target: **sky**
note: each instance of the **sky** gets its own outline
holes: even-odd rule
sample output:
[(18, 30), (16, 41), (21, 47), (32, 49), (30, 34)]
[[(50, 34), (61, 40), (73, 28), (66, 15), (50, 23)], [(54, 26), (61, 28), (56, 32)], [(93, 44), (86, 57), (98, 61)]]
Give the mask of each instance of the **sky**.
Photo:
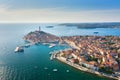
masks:
[(46, 23), (53, 22), (51, 23), (55, 22), (59, 23), (64, 22), (120, 22), (120, 0), (0, 0), (0, 21), (1, 23), (6, 22), (43, 22), (48, 22)]

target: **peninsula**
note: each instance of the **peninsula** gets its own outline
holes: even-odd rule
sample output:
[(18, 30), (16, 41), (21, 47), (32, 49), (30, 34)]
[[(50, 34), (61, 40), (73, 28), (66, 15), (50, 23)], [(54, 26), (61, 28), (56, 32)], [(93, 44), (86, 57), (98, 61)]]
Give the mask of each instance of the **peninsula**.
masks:
[(43, 31), (40, 30), (40, 28), (39, 26), (39, 30), (37, 30), (33, 32), (28, 33), (28, 34), (23, 37), (24, 40), (29, 42), (32, 43), (47, 43), (58, 42), (59, 41), (59, 37), (56, 36), (49, 33), (47, 33)]
[(38, 31), (31, 32), (24, 36), (24, 40), (25, 40), (32, 43), (43, 43), (60, 42), (67, 43), (70, 47), (71, 45), (71, 49), (68, 49), (60, 51), (53, 52), (52, 55), (54, 54), (54, 58), (63, 62), (80, 70), (88, 72), (102, 76), (103, 76), (114, 79), (120, 79), (120, 70), (119, 66), (120, 62), (120, 37), (116, 36), (66, 36), (58, 37), (54, 35), (47, 33), (43, 31), (38, 30)]
[(120, 71), (119, 67), (120, 63), (120, 37), (116, 36), (69, 36), (71, 37), (64, 36), (66, 37), (62, 37), (62, 40), (72, 47), (71, 49), (60, 51), (55, 52), (52, 54), (55, 54), (56, 58), (57, 59), (67, 64), (80, 70), (96, 74), (102, 76), (108, 77), (110, 78), (119, 80), (120, 78)]

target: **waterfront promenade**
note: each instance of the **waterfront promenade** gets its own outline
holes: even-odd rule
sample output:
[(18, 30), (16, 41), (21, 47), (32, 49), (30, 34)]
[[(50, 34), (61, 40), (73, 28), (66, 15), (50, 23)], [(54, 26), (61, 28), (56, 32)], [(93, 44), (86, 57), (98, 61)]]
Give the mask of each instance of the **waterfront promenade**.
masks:
[(120, 80), (120, 77), (117, 78), (111, 75), (105, 74), (106, 73), (101, 73), (97, 71), (89, 69), (88, 69), (77, 64), (72, 63), (68, 61), (66, 61), (66, 58), (62, 57), (56, 57), (56, 59), (60, 61), (73, 67), (79, 70), (87, 72), (94, 74), (95, 74), (102, 77), (102, 76), (112, 79), (116, 80)]

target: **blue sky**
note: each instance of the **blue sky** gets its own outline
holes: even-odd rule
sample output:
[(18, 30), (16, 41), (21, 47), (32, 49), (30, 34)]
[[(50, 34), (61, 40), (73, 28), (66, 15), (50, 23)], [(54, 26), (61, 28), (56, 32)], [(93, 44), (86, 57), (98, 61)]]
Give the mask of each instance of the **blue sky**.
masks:
[(0, 0), (0, 22), (20, 22), (107, 22), (112, 21), (110, 22), (120, 21), (120, 0)]

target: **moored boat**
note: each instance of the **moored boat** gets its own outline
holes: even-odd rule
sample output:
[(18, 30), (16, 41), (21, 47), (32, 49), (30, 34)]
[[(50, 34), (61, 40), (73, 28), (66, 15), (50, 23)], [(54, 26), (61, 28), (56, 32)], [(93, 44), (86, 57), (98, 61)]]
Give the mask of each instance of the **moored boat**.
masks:
[(55, 44), (51, 44), (50, 43), (49, 48), (51, 48), (55, 46), (57, 45)]
[(94, 34), (98, 34), (100, 32), (94, 32)]

